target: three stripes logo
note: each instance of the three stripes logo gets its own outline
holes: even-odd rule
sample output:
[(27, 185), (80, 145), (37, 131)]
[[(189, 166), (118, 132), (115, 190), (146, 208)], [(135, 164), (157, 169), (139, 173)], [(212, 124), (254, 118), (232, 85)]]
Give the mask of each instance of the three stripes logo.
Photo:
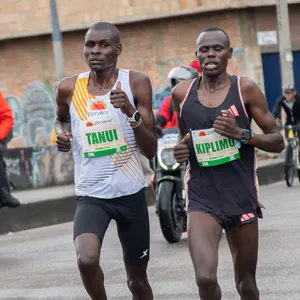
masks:
[(240, 217), (240, 221), (242, 222), (245, 222), (256, 217), (255, 216), (253, 213), (246, 213), (248, 214), (244, 214)]

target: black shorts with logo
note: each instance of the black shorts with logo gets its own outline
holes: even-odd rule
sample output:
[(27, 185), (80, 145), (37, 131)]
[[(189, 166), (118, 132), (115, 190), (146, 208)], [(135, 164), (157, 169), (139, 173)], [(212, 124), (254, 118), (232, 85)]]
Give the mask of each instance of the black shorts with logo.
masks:
[(145, 194), (145, 188), (134, 194), (111, 199), (103, 199), (84, 196), (77, 196), (77, 207), (74, 220), (74, 239), (81, 234), (86, 233), (93, 233), (97, 235), (102, 243), (106, 231), (111, 220), (115, 220), (117, 224), (118, 234), (122, 245), (124, 262), (131, 266), (138, 265), (149, 261), (150, 242), (149, 217)]

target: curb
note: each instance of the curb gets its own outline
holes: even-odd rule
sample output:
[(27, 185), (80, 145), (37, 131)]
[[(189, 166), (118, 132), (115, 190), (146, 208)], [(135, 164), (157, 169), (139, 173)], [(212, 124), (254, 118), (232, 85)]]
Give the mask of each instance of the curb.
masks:
[(266, 185), (278, 182), (285, 180), (284, 169), (284, 159), (278, 159), (277, 161), (271, 164), (269, 164), (261, 165), (257, 170), (257, 174), (260, 186)]
[[(17, 208), (4, 208), (0, 209), (0, 234), (5, 234), (11, 232), (16, 232), (29, 229), (46, 226), (69, 222), (73, 221), (76, 208), (76, 202), (75, 195), (54, 199), (47, 200), (24, 204)], [(145, 192), (148, 206), (153, 206), (155, 202), (155, 196), (151, 187), (147, 187)]]
[[(20, 231), (44, 226), (48, 226), (73, 221), (76, 205), (75, 196), (69, 196), (61, 198), (46, 200), (27, 204), (23, 204), (18, 208), (9, 209), (5, 208), (0, 209), (0, 234), (5, 234), (11, 232), (16, 232)], [(260, 186), (271, 184), (284, 180), (284, 160), (278, 160), (271, 164), (262, 164), (257, 170), (258, 177)], [(148, 206), (153, 206), (155, 203), (155, 196), (150, 185), (146, 190), (146, 195)]]

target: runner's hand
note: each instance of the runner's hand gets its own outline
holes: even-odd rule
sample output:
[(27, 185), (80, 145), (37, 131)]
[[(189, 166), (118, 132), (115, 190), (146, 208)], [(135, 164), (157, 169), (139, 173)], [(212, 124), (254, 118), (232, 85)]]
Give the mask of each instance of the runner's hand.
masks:
[(232, 139), (241, 140), (242, 138), (242, 129), (238, 127), (235, 117), (231, 111), (232, 110), (222, 110), (222, 116), (218, 116), (215, 121), (213, 126), (216, 133), (229, 138)]
[(114, 107), (119, 109), (125, 114), (129, 117), (131, 117), (136, 110), (132, 104), (130, 102), (126, 94), (122, 89), (121, 91), (121, 83), (122, 82), (118, 81), (116, 87), (116, 89), (111, 91), (110, 97), (111, 103)]
[(56, 142), (58, 150), (61, 152), (68, 152), (71, 148), (72, 136), (70, 132), (65, 131), (56, 136), (57, 137)]
[(183, 139), (174, 147), (174, 156), (177, 162), (178, 163), (182, 163), (188, 160), (189, 156), (189, 150), (187, 144), (187, 142), (190, 138), (190, 133), (187, 133)]

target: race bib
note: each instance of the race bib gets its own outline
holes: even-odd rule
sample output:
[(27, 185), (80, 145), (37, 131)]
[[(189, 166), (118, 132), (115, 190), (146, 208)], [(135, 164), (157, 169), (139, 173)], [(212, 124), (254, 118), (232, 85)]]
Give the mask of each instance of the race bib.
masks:
[(81, 121), (81, 134), (84, 156), (86, 158), (92, 158), (115, 154), (118, 152), (127, 150), (127, 146), (124, 137), (123, 132), (118, 115), (116, 110), (109, 109), (109, 105), (105, 100), (98, 101), (92, 100), (88, 100), (88, 107), (87, 114), (88, 120)]
[(220, 165), (240, 158), (239, 150), (237, 146), (237, 141), (232, 139), (227, 138), (216, 133), (213, 128), (212, 129), (196, 130), (192, 131), (192, 136), (194, 148), (199, 166), (204, 167), (210, 167)]

